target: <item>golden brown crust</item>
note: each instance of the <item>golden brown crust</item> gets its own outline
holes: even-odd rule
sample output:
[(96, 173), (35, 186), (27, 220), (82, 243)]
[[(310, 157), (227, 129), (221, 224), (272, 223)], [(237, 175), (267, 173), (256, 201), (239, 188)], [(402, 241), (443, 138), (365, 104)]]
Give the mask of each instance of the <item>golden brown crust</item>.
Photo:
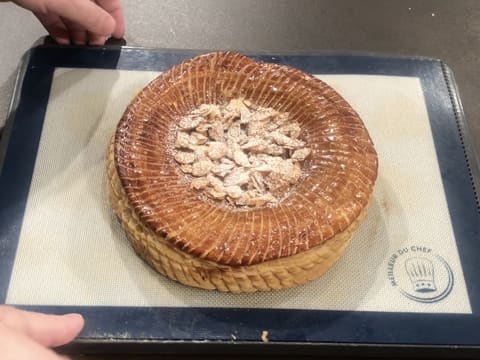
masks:
[(215, 289), (234, 293), (277, 290), (303, 284), (320, 276), (331, 267), (344, 251), (353, 233), (365, 215), (365, 209), (361, 212), (360, 216), (345, 230), (319, 245), (301, 253), (291, 256), (246, 266), (232, 266), (219, 264), (208, 260), (198, 258), (180, 250), (163, 237), (155, 233), (143, 224), (136, 213), (130, 206), (125, 192), (122, 187), (115, 165), (113, 155), (113, 146), (111, 144), (107, 160), (108, 192), (111, 204), (135, 251), (158, 272), (185, 285), (211, 290)]
[[(317, 79), (298, 70), (275, 64), (259, 63), (236, 53), (212, 53), (197, 57), (173, 67), (153, 81), (131, 102), (117, 128), (114, 144), (114, 158), (121, 183), (133, 212), (152, 234), (165, 239), (171, 248), (193, 257), (225, 265), (251, 265), (304, 253), (350, 228), (368, 204), (377, 174), (377, 156), (367, 131), (358, 115), (331, 87)], [(168, 135), (178, 118), (204, 103), (218, 103), (242, 96), (258, 105), (290, 113), (303, 129), (302, 137), (314, 150), (303, 166), (308, 175), (278, 207), (246, 211), (232, 211), (203, 201), (183, 182), (169, 151)]]

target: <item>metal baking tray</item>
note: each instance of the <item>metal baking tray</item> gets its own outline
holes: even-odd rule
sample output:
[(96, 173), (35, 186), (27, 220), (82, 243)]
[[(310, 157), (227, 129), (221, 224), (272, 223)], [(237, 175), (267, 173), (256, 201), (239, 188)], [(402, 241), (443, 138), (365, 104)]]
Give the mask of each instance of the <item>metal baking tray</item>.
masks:
[[(444, 271), (444, 279), (438, 282), (439, 291), (431, 296), (400, 288), (392, 289), (406, 310), (373, 310), (357, 304), (357, 308), (341, 309), (333, 307), (328, 308), (274, 307), (268, 303), (252, 306), (218, 306), (198, 306), (199, 298), (193, 305), (163, 306), (109, 304), (98, 301), (94, 304), (50, 303), (32, 298), (27, 302), (10, 301), (19, 265), (19, 239), (26, 226), (25, 221), (36, 166), (47, 114), (49, 110), (56, 69), (108, 70), (158, 72), (201, 52), (120, 47), (38, 46), (26, 55), (19, 72), (9, 115), (0, 146), (0, 303), (6, 303), (28, 309), (50, 313), (81, 312), (87, 323), (77, 340), (61, 349), (68, 353), (223, 353), (304, 355), (437, 357), (449, 356), (480, 357), (480, 280), (476, 271), (480, 258), (480, 218), (477, 192), (478, 184), (478, 157), (474, 151), (452, 71), (441, 60), (415, 57), (394, 57), (386, 55), (335, 53), (299, 54), (246, 54), (260, 60), (290, 65), (311, 73), (326, 76), (362, 76), (417, 79), (425, 104), (439, 175), (459, 262), (458, 271), (448, 256), (436, 256), (429, 259), (439, 272)], [(406, 252), (422, 251), (429, 258), (428, 246), (417, 243), (393, 253), (384, 254), (386, 266), (376, 270), (387, 282), (396, 276), (394, 266)], [(442, 305), (461, 284), (464, 288), (466, 311), (443, 311)]]

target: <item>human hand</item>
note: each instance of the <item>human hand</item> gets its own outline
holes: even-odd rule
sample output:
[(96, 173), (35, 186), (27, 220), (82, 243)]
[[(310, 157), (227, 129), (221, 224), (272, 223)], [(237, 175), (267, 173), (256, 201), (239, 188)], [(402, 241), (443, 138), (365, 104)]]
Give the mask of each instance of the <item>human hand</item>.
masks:
[(58, 360), (66, 358), (59, 356), (49, 348), (66, 344), (75, 338), (83, 327), (84, 323), (82, 316), (78, 314), (59, 315), (49, 315), (20, 310), (14, 308), (9, 306), (0, 305), (0, 360)]
[(85, 44), (98, 45), (103, 45), (107, 37), (112, 36), (116, 38), (121, 38), (124, 34), (124, 22), (123, 13), (120, 0), (13, 0), (14, 3), (33, 12), (54, 40), (60, 44), (69, 44), (71, 43), (81, 45)]

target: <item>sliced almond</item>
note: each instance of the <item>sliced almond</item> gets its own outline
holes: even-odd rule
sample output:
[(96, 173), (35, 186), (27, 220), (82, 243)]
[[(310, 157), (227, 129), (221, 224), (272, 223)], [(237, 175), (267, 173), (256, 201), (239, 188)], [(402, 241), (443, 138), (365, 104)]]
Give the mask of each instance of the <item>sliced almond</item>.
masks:
[(190, 164), (194, 162), (195, 160), (195, 154), (191, 152), (179, 151), (174, 155), (175, 160), (181, 164)]

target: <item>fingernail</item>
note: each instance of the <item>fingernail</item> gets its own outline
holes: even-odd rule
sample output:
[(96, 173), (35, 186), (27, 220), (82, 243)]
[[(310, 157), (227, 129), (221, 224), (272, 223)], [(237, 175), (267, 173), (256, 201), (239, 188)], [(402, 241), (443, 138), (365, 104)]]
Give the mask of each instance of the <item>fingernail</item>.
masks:
[(70, 44), (70, 40), (67, 38), (63, 38), (57, 37), (53, 39), (59, 44), (62, 45), (66, 45)]
[(69, 314), (65, 314), (64, 317), (71, 321), (80, 322), (83, 324), (84, 323), (84, 319), (82, 315), (77, 313), (71, 313)]

